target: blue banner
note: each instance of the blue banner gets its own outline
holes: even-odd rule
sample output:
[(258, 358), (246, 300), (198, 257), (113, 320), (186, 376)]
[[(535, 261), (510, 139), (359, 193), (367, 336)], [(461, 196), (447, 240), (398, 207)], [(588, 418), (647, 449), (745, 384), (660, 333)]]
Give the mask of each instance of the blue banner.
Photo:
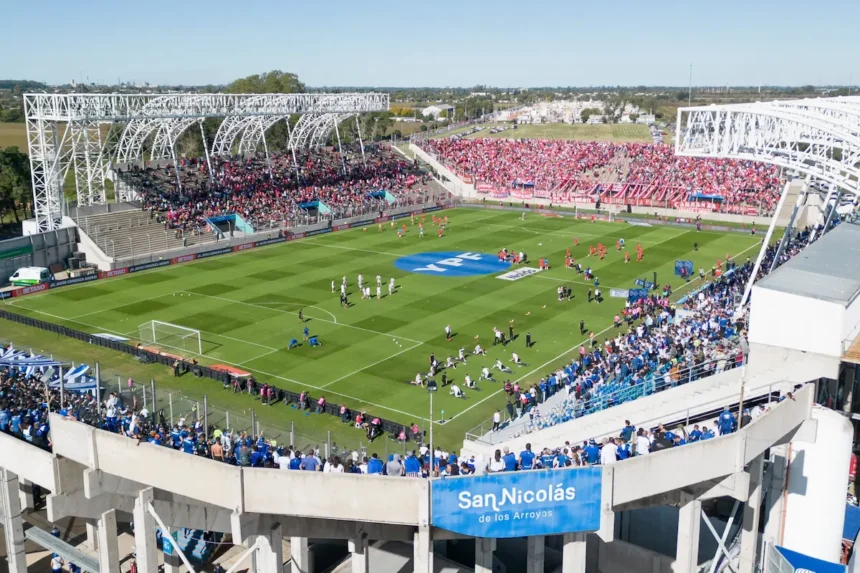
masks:
[(638, 286), (643, 287), (646, 291), (650, 290), (654, 288), (654, 283), (645, 279), (638, 278), (633, 282)]
[(694, 266), (693, 261), (687, 260), (676, 260), (675, 265), (674, 274), (678, 276), (682, 276), (682, 270), (686, 270), (686, 276), (688, 277), (692, 276)]
[(538, 535), (549, 535), (598, 530), (600, 526), (601, 482), (601, 468), (594, 467), (577, 469), (544, 471), (525, 471), (491, 474), (478, 477), (447, 478), (431, 481), (431, 525), (468, 536), (495, 538), (508, 538)]
[(630, 302), (634, 302), (644, 298), (647, 298), (649, 293), (648, 289), (629, 289), (628, 294), (628, 299)]

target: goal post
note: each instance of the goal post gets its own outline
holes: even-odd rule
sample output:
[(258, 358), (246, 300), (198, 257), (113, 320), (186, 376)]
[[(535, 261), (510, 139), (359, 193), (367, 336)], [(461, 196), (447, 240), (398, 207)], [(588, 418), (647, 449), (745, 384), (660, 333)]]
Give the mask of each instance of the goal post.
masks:
[(175, 324), (153, 320), (139, 325), (139, 338), (142, 344), (150, 344), (194, 353), (199, 355), (203, 355), (202, 344), (202, 339), (200, 331)]

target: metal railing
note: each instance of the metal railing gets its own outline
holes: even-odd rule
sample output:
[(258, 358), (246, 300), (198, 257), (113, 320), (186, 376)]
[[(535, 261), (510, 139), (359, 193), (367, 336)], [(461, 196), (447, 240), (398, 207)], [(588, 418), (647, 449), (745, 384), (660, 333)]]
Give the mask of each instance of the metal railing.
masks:
[[(573, 420), (631, 401), (733, 369), (741, 365), (735, 357), (707, 361), (678, 371), (675, 376), (669, 374), (671, 381), (665, 382), (665, 374), (655, 375), (637, 384), (607, 394), (592, 396), (587, 399), (576, 400), (572, 411), (574, 415), (540, 427), (530, 424), (524, 425), (523, 432), (529, 433)], [(477, 425), (466, 433), (466, 439), (483, 443), (495, 443), (485, 438), (494, 425), (492, 418)], [(501, 429), (506, 428), (515, 420), (529, 415), (529, 411), (543, 402), (547, 398), (524, 407), (519, 402), (516, 408), (517, 414), (513, 419), (505, 413), (502, 417)], [(571, 399), (566, 398), (558, 407), (565, 408)], [(561, 387), (555, 394), (567, 391), (567, 387)], [(553, 412), (543, 412), (542, 416), (550, 416)]]

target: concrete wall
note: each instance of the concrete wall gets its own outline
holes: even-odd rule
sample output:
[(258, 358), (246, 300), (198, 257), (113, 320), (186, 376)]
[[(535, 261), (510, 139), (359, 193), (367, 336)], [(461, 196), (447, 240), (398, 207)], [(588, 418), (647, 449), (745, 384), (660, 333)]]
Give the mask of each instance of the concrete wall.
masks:
[(48, 267), (53, 264), (63, 264), (77, 249), (77, 230), (74, 226), (44, 233), (27, 235), (0, 242), (0, 253), (23, 248), (31, 248), (33, 252), (0, 260), (0, 284), (5, 285), (10, 277), (18, 268), (27, 266)]
[[(783, 292), (754, 285), (752, 295), (755, 302), (750, 311), (749, 342), (763, 344), (827, 356), (838, 357), (842, 355), (843, 328), (845, 309), (841, 304)], [(860, 310), (855, 310), (853, 314), (859, 314)]]

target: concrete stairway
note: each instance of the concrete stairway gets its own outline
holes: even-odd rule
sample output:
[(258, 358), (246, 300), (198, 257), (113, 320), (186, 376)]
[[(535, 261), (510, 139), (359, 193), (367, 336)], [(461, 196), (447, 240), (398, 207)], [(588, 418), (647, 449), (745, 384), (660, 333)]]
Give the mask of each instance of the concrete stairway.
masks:
[(213, 234), (207, 230), (203, 235), (186, 234), (185, 238), (177, 238), (174, 230), (167, 230), (145, 211), (134, 210), (86, 216), (80, 218), (77, 222), (80, 230), (85, 233), (107, 256), (116, 260), (136, 256), (146, 256), (152, 253), (159, 253), (192, 245), (213, 242), (215, 239)]

